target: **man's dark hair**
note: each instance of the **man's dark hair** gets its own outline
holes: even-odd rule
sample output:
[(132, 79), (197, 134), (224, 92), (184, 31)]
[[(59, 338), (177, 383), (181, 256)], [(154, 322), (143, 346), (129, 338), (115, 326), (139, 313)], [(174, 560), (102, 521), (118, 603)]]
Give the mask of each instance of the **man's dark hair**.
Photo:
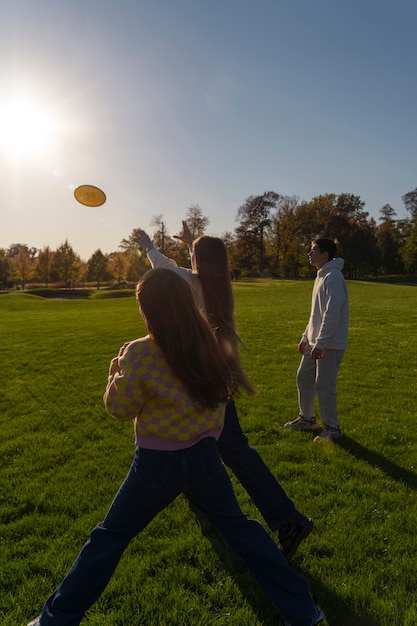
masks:
[(314, 244), (317, 245), (321, 253), (327, 252), (329, 256), (329, 260), (330, 260), (338, 256), (338, 252), (336, 244), (332, 239), (328, 238), (318, 238), (313, 241)]

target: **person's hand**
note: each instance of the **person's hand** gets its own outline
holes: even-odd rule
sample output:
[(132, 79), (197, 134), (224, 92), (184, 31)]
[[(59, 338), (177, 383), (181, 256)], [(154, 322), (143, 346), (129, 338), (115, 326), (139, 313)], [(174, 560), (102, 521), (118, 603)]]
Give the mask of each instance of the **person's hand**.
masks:
[(173, 235), (173, 237), (180, 240), (184, 243), (190, 248), (191, 248), (193, 241), (193, 237), (191, 232), (188, 226), (186, 221), (182, 221), (182, 231), (177, 235)]
[(301, 341), (298, 346), (298, 351), (300, 354), (304, 354), (306, 350), (308, 344), (309, 343), (305, 341)]
[(317, 348), (318, 347), (314, 347), (311, 352), (311, 357), (313, 360), (317, 360), (322, 358), (323, 356), (323, 349)]
[(139, 228), (133, 231), (133, 237), (138, 246), (138, 247), (146, 249), (153, 246), (152, 241), (148, 235), (145, 231)]

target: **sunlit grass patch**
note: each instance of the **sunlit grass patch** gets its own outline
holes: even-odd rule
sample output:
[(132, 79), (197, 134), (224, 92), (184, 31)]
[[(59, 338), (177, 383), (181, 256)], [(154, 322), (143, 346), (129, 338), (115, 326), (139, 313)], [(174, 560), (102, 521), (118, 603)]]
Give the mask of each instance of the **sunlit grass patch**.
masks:
[[(312, 281), (261, 281), (234, 282), (238, 328), (246, 347), (243, 354), (244, 365), (260, 392), (256, 398), (241, 398), (237, 402), (244, 430), (301, 511), (316, 519), (315, 532), (300, 546), (292, 565), (306, 577), (331, 626), (415, 626), (417, 581), (414, 564), (417, 551), (416, 518), (417, 367), (411, 346), (417, 329), (417, 287), (350, 282), (351, 316), (349, 345), (338, 376), (340, 422), (346, 436), (338, 443), (314, 444), (310, 434), (284, 431), (282, 425), (297, 414), (295, 375), (299, 360), (297, 345), (309, 314)], [(39, 612), (46, 597), (61, 580), (93, 526), (103, 517), (129, 466), (133, 453), (133, 428), (106, 415), (102, 402), (109, 362), (124, 342), (145, 333), (134, 297), (62, 301), (18, 294), (0, 296), (0, 349), (3, 377), (0, 393), (0, 623), (5, 626), (24, 625)], [(209, 527), (202, 528), (181, 497), (131, 543), (106, 592), (84, 619), (86, 626), (186, 625), (271, 626), (278, 623), (274, 609), (246, 572)], [(251, 516), (262, 519), (245, 491), (232, 476), (242, 508)]]

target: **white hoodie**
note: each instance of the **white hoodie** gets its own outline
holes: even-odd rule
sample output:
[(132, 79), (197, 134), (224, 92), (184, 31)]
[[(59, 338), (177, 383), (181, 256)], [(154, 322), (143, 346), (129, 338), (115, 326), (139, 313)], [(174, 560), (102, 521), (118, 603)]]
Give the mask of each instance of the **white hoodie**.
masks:
[(340, 258), (336, 258), (329, 261), (318, 270), (313, 289), (310, 318), (301, 340), (308, 343), (313, 347), (320, 349), (326, 349), (345, 350), (347, 346), (348, 334), (348, 325), (349, 311), (347, 286), (342, 271), (345, 262)]

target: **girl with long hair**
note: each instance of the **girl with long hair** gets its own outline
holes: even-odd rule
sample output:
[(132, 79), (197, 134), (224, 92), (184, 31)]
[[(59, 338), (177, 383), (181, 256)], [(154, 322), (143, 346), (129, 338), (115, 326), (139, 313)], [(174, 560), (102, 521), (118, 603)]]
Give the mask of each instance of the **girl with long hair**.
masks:
[(111, 362), (104, 400), (107, 411), (120, 420), (133, 420), (136, 437), (136, 451), (131, 467), (104, 520), (95, 527), (61, 585), (47, 600), (40, 615), (27, 626), (78, 626), (87, 610), (103, 592), (129, 542), (149, 524), (153, 518), (183, 492), (191, 505), (203, 513), (221, 534), (229, 546), (242, 560), (269, 597), (287, 626), (313, 626), (324, 619), (310, 595), (307, 582), (289, 566), (286, 559), (260, 523), (245, 516), (238, 505), (229, 477), (221, 461), (216, 442), (222, 428), (225, 404), (230, 395), (239, 391), (241, 386), (237, 372), (229, 368), (230, 360), (197, 307), (191, 288), (181, 277), (163, 268), (148, 271), (137, 287), (137, 301), (148, 331), (146, 336), (124, 344), (115, 358)]
[[(135, 230), (135, 238), (138, 246), (145, 249), (152, 267), (164, 267), (176, 272), (188, 281), (194, 292), (198, 305), (208, 320), (217, 338), (229, 355), (231, 366), (235, 366), (237, 372), (241, 371), (239, 351), (241, 342), (236, 331), (234, 315), (234, 304), (227, 250), (222, 240), (216, 237), (203, 235), (194, 241), (186, 222), (182, 221), (183, 230), (176, 238), (187, 244), (190, 252), (192, 269), (178, 267), (174, 260), (167, 257), (155, 248), (149, 236), (141, 229)], [(233, 396), (226, 405), (224, 427), (217, 444), (224, 463), (232, 470), (252, 499), (272, 531), (277, 531), (281, 550), (288, 559), (292, 557), (303, 539), (309, 535), (313, 527), (313, 521), (298, 511), (293, 503), (256, 450), (250, 446), (248, 440), (241, 428)], [(241, 387), (253, 393), (253, 386), (245, 377), (240, 380)]]

